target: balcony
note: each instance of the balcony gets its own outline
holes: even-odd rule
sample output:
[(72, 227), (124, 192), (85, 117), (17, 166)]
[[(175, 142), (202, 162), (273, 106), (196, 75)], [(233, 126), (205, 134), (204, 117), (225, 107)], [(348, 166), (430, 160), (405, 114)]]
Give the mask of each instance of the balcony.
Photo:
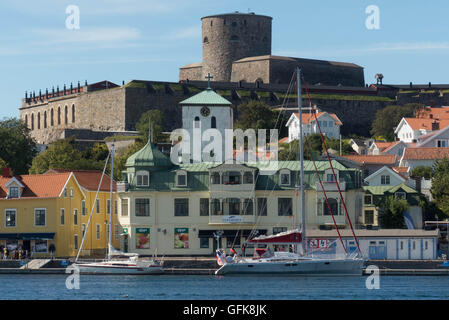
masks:
[[(332, 218), (332, 216), (328, 215), (324, 215), (326, 216), (318, 216), (317, 219), (317, 224), (322, 225), (326, 225), (333, 226), (334, 224)], [(335, 220), (337, 225), (342, 226), (342, 225), (346, 225), (346, 219), (345, 215), (340, 215), (336, 216), (334, 215)]]
[(256, 219), (255, 215), (210, 215), (209, 218), (209, 224), (227, 225), (236, 224), (254, 224), (256, 220)]
[[(338, 190), (337, 185), (335, 181), (322, 181), (324, 189), (327, 193), (327, 191), (331, 192), (335, 191), (336, 193)], [(346, 189), (346, 185), (345, 181), (341, 181), (343, 182), (339, 182), (340, 189), (341, 191), (345, 191)], [(316, 188), (317, 192), (323, 191), (321, 185), (319, 181), (318, 181), (316, 183)]]

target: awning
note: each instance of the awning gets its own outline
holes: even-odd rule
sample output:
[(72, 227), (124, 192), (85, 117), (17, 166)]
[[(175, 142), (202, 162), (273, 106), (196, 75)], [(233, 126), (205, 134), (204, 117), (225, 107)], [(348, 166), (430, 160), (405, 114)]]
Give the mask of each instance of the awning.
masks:
[(0, 233), (0, 240), (51, 240), (55, 237), (55, 233)]
[[(244, 229), (242, 230), (221, 230), (222, 232), (223, 231), (222, 237), (230, 238), (231, 237), (235, 237), (238, 232), (238, 236), (240, 236), (248, 238), (252, 231), (254, 231), (253, 236), (256, 235), (265, 235), (267, 232), (267, 230), (259, 229), (255, 231), (253, 230), (248, 229)], [(199, 229), (198, 236), (200, 238), (214, 238), (214, 233), (215, 233), (220, 230), (200, 230)]]

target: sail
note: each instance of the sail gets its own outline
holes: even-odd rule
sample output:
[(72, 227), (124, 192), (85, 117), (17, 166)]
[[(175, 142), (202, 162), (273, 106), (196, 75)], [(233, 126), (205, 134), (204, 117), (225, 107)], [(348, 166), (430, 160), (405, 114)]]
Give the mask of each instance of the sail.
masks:
[(265, 243), (282, 244), (301, 243), (302, 241), (302, 234), (300, 230), (298, 229), (293, 229), (295, 230), (291, 230), (273, 235), (262, 235), (258, 237), (248, 240), (248, 242), (253, 243)]
[(139, 254), (135, 253), (125, 253), (120, 251), (116, 249), (110, 244), (108, 246), (108, 255), (111, 256), (136, 256)]

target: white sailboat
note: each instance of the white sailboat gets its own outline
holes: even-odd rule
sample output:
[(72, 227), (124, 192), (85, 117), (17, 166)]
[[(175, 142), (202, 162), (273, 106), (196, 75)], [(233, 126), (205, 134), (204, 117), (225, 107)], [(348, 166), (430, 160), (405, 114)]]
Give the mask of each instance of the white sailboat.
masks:
[[(350, 256), (347, 253), (344, 257), (319, 258), (308, 255), (306, 241), (305, 200), (303, 162), (303, 142), (302, 121), (300, 120), (300, 132), (299, 136), (300, 156), (300, 171), (301, 209), (302, 225), (301, 229), (295, 229), (274, 235), (256, 237), (247, 242), (257, 244), (290, 245), (294, 247), (296, 252), (271, 252), (270, 249), (260, 251), (256, 249), (257, 256), (251, 258), (241, 257), (236, 254), (233, 256), (226, 256), (223, 250), (219, 249), (216, 251), (218, 264), (222, 266), (215, 273), (216, 275), (237, 274), (290, 274), (313, 275), (362, 275), (364, 260), (360, 255), (354, 254)], [(297, 74), (299, 120), (302, 119), (302, 110), (300, 76), (300, 70), (298, 67)]]
[[(108, 245), (106, 259), (98, 262), (78, 262), (79, 255), (83, 247), (84, 242), (91, 219), (94, 208), (94, 204), (92, 207), (91, 214), (75, 261), (74, 266), (78, 267), (81, 274), (159, 274), (163, 273), (163, 268), (161, 263), (154, 259), (140, 260), (137, 253), (124, 253), (117, 250), (111, 245), (112, 210), (113, 197), (112, 199), (113, 179), (114, 145), (112, 145), (111, 152), (107, 159), (99, 184), (96, 197), (97, 198), (110, 155), (111, 158), (111, 169), (110, 200), (109, 225), (108, 223), (109, 230)], [(118, 259), (118, 257), (128, 257), (128, 259)]]

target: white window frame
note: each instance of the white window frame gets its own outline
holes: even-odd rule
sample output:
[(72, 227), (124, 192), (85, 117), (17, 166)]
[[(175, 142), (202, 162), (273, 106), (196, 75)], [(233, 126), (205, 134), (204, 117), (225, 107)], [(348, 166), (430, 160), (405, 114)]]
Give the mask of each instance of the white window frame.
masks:
[(114, 232), (115, 240), (118, 240), (119, 238), (119, 225), (117, 224), (115, 224), (114, 228)]
[(100, 199), (98, 198), (95, 200), (96, 212), (98, 214), (102, 213), (101, 212), (100, 208), (101, 210)]
[[(147, 187), (149, 186), (149, 182), (150, 176), (148, 171), (139, 171), (137, 172), (136, 173), (136, 186), (141, 187)], [(141, 178), (142, 180), (140, 184), (139, 183), (139, 177), (143, 177)], [(145, 184), (144, 178), (147, 177), (147, 180)]]
[[(406, 193), (407, 192), (399, 191), (397, 192), (395, 192), (394, 197), (395, 195), (395, 200), (399, 200), (397, 199), (402, 200), (400, 199), (404, 200), (407, 200)], [(398, 195), (401, 194), (405, 196), (403, 198), (399, 198)]]
[[(74, 220), (73, 221), (75, 226), (79, 225), (79, 221), (77, 220), (79, 220), (78, 209), (75, 208), (73, 211), (73, 216)], [(75, 222), (75, 216), (76, 218), (76, 225)]]
[[(13, 198), (15, 199), (20, 198), (20, 190), (19, 186), (10, 186), (8, 189), (8, 198)], [(10, 191), (14, 188), (17, 189), (17, 196), (12, 196), (12, 192)]]
[(96, 227), (96, 240), (100, 240), (101, 238), (101, 224), (98, 224), (97, 222)]
[[(183, 170), (181, 170), (176, 173), (176, 186), (179, 187), (186, 187), (187, 185), (187, 172)], [(180, 183), (179, 185), (179, 181), (178, 177), (184, 175), (185, 177), (185, 184), (181, 185)]]
[[(288, 169), (281, 169), (279, 172), (279, 185), (284, 186), (290, 186), (291, 184), (291, 171)], [(282, 175), (288, 175), (288, 183), (282, 183)]]
[[(381, 185), (390, 185), (391, 181), (390, 175), (381, 175)], [(388, 183), (387, 181), (388, 179)]]
[[(6, 208), (4, 212), (5, 212), (5, 222), (4, 224), (5, 228), (16, 228), (17, 226), (17, 209), (15, 208)], [(15, 221), (15, 225), (13, 226), (7, 226), (7, 211), (14, 211), (15, 218), (14, 221)]]
[[(35, 227), (44, 227), (48, 226), (46, 224), (46, 217), (47, 209), (45, 208), (34, 208), (34, 217), (33, 215), (34, 220), (33, 223)], [(36, 211), (39, 210), (44, 210), (45, 214), (45, 224), (43, 225), (36, 225)]]
[(73, 198), (74, 196), (74, 189), (72, 188), (70, 188), (70, 198)]
[(86, 208), (87, 210), (86, 206), (86, 202), (85, 200), (81, 200), (81, 215), (84, 216), (85, 216), (87, 212)]
[[(78, 250), (79, 248), (79, 239), (78, 234), (74, 234), (74, 239), (73, 237), (74, 243), (74, 250)], [(76, 242), (75, 240), (76, 238)]]

